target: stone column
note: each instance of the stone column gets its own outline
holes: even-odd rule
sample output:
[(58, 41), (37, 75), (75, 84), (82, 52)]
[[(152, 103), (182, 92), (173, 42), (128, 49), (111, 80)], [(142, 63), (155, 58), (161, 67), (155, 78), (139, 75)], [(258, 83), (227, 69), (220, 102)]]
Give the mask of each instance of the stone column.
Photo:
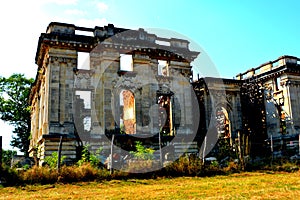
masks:
[(73, 135), (74, 133), (73, 113), (74, 93), (74, 74), (73, 69), (77, 67), (77, 54), (75, 50), (53, 49), (55, 48), (49, 50), (49, 62), (48, 69), (50, 74), (51, 80), (49, 83), (49, 92), (48, 103), (50, 113), (49, 117), (50, 131), (49, 129), (50, 134), (62, 134)]

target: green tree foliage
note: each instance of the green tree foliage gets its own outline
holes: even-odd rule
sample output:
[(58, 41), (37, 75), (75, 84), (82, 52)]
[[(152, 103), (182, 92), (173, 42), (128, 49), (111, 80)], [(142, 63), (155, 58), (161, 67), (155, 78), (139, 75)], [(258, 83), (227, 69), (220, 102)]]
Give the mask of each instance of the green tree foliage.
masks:
[(18, 154), (17, 153), (16, 151), (8, 150), (3, 150), (2, 148), (2, 162), (4, 165), (9, 166), (11, 165), (11, 161), (14, 155)]
[(24, 152), (25, 155), (28, 155), (29, 144), (30, 128), (31, 123), (30, 120), (30, 113), (29, 100), (28, 102), (31, 86), (34, 81), (32, 78), (28, 79), (22, 74), (14, 74), (7, 78), (0, 76), (0, 119), (9, 123), (9, 124), (15, 126), (13, 131), (14, 135), (12, 136), (11, 145), (20, 149), (21, 152)]

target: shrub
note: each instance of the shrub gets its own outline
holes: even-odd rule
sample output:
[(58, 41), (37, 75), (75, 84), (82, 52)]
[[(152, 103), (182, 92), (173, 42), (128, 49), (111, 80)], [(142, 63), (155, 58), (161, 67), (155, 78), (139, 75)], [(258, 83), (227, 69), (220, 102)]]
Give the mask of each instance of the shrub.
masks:
[(95, 167), (90, 163), (84, 163), (80, 166), (63, 166), (60, 171), (59, 177), (58, 178), (58, 182), (67, 183), (85, 181), (105, 180), (110, 178), (110, 174), (108, 170), (104, 169), (99, 169)]
[(154, 149), (144, 147), (140, 141), (136, 141), (135, 143), (136, 143), (135, 147), (136, 151), (130, 151), (130, 153), (133, 157), (133, 159), (128, 160), (127, 164), (124, 166), (123, 170), (124, 170), (130, 173), (145, 173), (151, 171), (155, 170), (153, 169), (158, 169), (160, 165), (160, 163), (154, 160), (154, 154), (155, 150), (152, 150)]
[(109, 171), (105, 169), (100, 169), (93, 167), (90, 163), (86, 163), (80, 166), (62, 166), (59, 172), (47, 166), (43, 167), (34, 166), (34, 167), (26, 171), (20, 172), (20, 182), (28, 184), (51, 184), (59, 182), (64, 183), (68, 183), (84, 181), (93, 181), (98, 180), (109, 179), (110, 177)]
[(170, 176), (187, 175), (199, 175), (202, 173), (203, 167), (202, 160), (197, 157), (194, 155), (188, 155), (186, 154), (174, 162), (167, 166), (165, 168), (166, 173)]
[(229, 161), (227, 167), (224, 167), (223, 170), (225, 173), (235, 173), (241, 171), (238, 169), (241, 167), (237, 164), (239, 163), (233, 162), (231, 161), (230, 163)]
[(285, 162), (278, 164), (278, 163), (272, 166), (272, 171), (279, 171), (292, 172), (299, 171), (300, 168), (299, 167), (296, 163), (292, 163), (292, 162), (285, 161)]
[(130, 154), (134, 156), (134, 158), (138, 159), (147, 160), (152, 160), (154, 159), (154, 155), (153, 155), (155, 151), (154, 149), (144, 147), (140, 141), (136, 141), (136, 146), (135, 144), (136, 151), (130, 151)]
[[(53, 152), (51, 156), (47, 156), (45, 159), (45, 163), (48, 164), (51, 169), (55, 169), (57, 166), (58, 157), (58, 153), (57, 152)], [(63, 162), (66, 157), (67, 156), (61, 156), (60, 162), (63, 163)]]
[(97, 167), (102, 166), (101, 160), (100, 158), (103, 148), (100, 147), (94, 154), (89, 151), (89, 145), (85, 145), (82, 150), (81, 155), (81, 159), (76, 163), (80, 166), (86, 163), (91, 163), (92, 166)]
[(0, 165), (0, 181), (1, 181), (0, 185), (9, 186), (14, 185), (20, 182), (20, 178), (16, 170), (11, 168), (7, 166), (3, 166), (2, 168)]
[(58, 174), (58, 172), (54, 169), (46, 166), (44, 167), (33, 166), (32, 168), (27, 170), (27, 171), (20, 172), (20, 176), (22, 177), (22, 181), (25, 183), (30, 184), (49, 184), (57, 182)]

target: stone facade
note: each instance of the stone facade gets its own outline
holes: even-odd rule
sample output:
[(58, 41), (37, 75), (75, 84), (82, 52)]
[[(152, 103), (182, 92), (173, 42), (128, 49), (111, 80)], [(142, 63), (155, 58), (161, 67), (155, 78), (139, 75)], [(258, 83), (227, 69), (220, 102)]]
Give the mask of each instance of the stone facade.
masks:
[[(192, 68), (191, 63), (200, 53), (189, 50), (189, 41), (175, 38), (161, 38), (142, 29), (136, 30), (131, 30), (115, 27), (111, 24), (104, 27), (87, 28), (74, 25), (54, 22), (49, 24), (46, 33), (41, 34), (36, 55), (36, 62), (38, 69), (35, 83), (32, 88), (30, 98), (31, 106), (32, 136), (30, 142), (30, 155), (37, 157), (42, 165), (46, 156), (57, 150), (60, 138), (63, 138), (62, 154), (67, 157), (67, 163), (76, 161), (81, 146), (88, 143), (92, 151), (102, 147), (106, 152), (110, 149), (112, 135), (116, 136), (115, 145), (120, 148), (115, 151), (130, 150), (135, 140), (142, 140), (152, 147), (157, 149), (158, 142), (157, 137), (162, 137), (162, 142), (164, 146), (172, 145), (175, 154), (179, 155), (184, 152), (196, 153), (209, 152), (219, 139), (224, 139), (232, 145), (243, 134), (253, 142), (252, 149), (262, 146), (264, 141), (271, 137), (280, 137), (284, 135), (294, 135), (298, 133), (300, 128), (300, 92), (299, 88), (300, 80), (299, 59), (291, 56), (284, 56), (243, 73), (237, 75), (236, 79), (224, 79), (209, 77), (192, 80)], [(85, 64), (80, 63), (80, 57), (86, 55)], [(88, 32), (90, 36), (77, 34), (77, 31)], [(204, 138), (206, 144), (203, 148)], [(205, 138), (211, 138), (207, 142)]]
[[(67, 157), (67, 162), (76, 160), (76, 149), (86, 143), (90, 144), (92, 151), (102, 147), (107, 151), (110, 147), (110, 138), (112, 134), (119, 136), (115, 142), (128, 143), (129, 139), (120, 139), (122, 135), (134, 135), (134, 138), (155, 138), (160, 131), (164, 138), (189, 135), (194, 127), (192, 114), (193, 110), (192, 101), (193, 90), (190, 84), (192, 73), (190, 64), (200, 53), (188, 50), (188, 40), (161, 38), (153, 34), (148, 33), (142, 29), (136, 31), (118, 28), (110, 24), (105, 27), (96, 27), (92, 29), (61, 23), (50, 23), (46, 33), (42, 34), (39, 41), (36, 59), (38, 70), (36, 81), (32, 89), (30, 99), (32, 107), (32, 135), (30, 152), (32, 156), (36, 154), (42, 164), (45, 157), (51, 155), (57, 148), (60, 137), (63, 136), (64, 145), (61, 153)], [(88, 64), (82, 67), (79, 63), (79, 56), (86, 53)], [(94, 36), (76, 35), (77, 30), (92, 33)], [(166, 143), (171, 141), (166, 139)]]
[[(275, 60), (264, 64), (256, 68), (251, 69), (243, 73), (238, 74), (235, 79), (201, 78), (193, 82), (193, 87), (198, 97), (201, 115), (202, 123), (200, 121), (201, 135), (210, 135), (211, 147), (208, 141), (207, 151), (213, 150), (216, 143), (213, 138), (229, 140), (230, 145), (237, 139), (239, 134), (245, 135), (249, 140), (249, 148), (248, 155), (252, 150), (252, 156), (264, 156), (271, 152), (282, 155), (285, 152), (291, 150), (293, 154), (299, 151), (299, 105), (299, 88), (298, 84), (300, 79), (300, 59), (292, 56), (282, 56)], [(223, 116), (221, 127), (218, 123), (218, 114), (220, 110)], [(273, 145), (271, 150), (271, 141), (271, 137)], [(203, 136), (201, 140), (203, 143)]]
[[(300, 115), (299, 110), (299, 89), (298, 84), (300, 76), (299, 63), (299, 58), (291, 56), (282, 56), (275, 60), (264, 64), (254, 69), (252, 69), (242, 74), (237, 75), (237, 79), (241, 79), (246, 80), (254, 79), (258, 82), (262, 84), (265, 94), (265, 103), (267, 118), (266, 124), (267, 122), (268, 135), (277, 136), (281, 134), (295, 134), (299, 132), (299, 127), (300, 123), (299, 119)], [(284, 120), (286, 124), (284, 130), (281, 126), (280, 120)]]

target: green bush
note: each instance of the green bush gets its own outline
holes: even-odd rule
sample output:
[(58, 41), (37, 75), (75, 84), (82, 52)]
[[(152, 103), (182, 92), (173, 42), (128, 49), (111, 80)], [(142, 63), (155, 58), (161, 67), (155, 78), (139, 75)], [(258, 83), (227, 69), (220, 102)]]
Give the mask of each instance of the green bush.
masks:
[(17, 169), (13, 169), (7, 166), (3, 165), (2, 168), (0, 165), (0, 181), (1, 181), (0, 185), (8, 186), (15, 185), (21, 182), (20, 178), (16, 170)]
[(81, 159), (76, 163), (80, 166), (85, 164), (86, 163), (90, 163), (92, 166), (97, 167), (101, 166), (102, 165), (100, 157), (103, 150), (104, 149), (100, 147), (94, 154), (89, 151), (89, 145), (84, 145), (81, 154)]
[(11, 161), (14, 155), (18, 154), (17, 153), (16, 151), (8, 150), (6, 150), (2, 149), (2, 164), (6, 166), (11, 166)]
[(136, 141), (136, 146), (135, 144), (136, 151), (130, 151), (130, 154), (134, 156), (135, 159), (148, 160), (152, 160), (154, 159), (154, 155), (153, 155), (155, 151), (154, 149), (144, 147), (140, 141)]
[(127, 164), (122, 169), (130, 173), (145, 173), (151, 171), (155, 170), (153, 169), (158, 169), (160, 165), (160, 163), (154, 160), (154, 154), (155, 150), (152, 150), (154, 149), (144, 147), (140, 141), (136, 141), (135, 144), (135, 151), (130, 151), (130, 153), (133, 157), (133, 159), (128, 160)]
[[(57, 152), (53, 152), (51, 156), (47, 156), (45, 159), (45, 163), (52, 169), (55, 169), (57, 166), (58, 157), (58, 153)], [(61, 156), (60, 163), (63, 163), (64, 159), (65, 161), (66, 156)]]

